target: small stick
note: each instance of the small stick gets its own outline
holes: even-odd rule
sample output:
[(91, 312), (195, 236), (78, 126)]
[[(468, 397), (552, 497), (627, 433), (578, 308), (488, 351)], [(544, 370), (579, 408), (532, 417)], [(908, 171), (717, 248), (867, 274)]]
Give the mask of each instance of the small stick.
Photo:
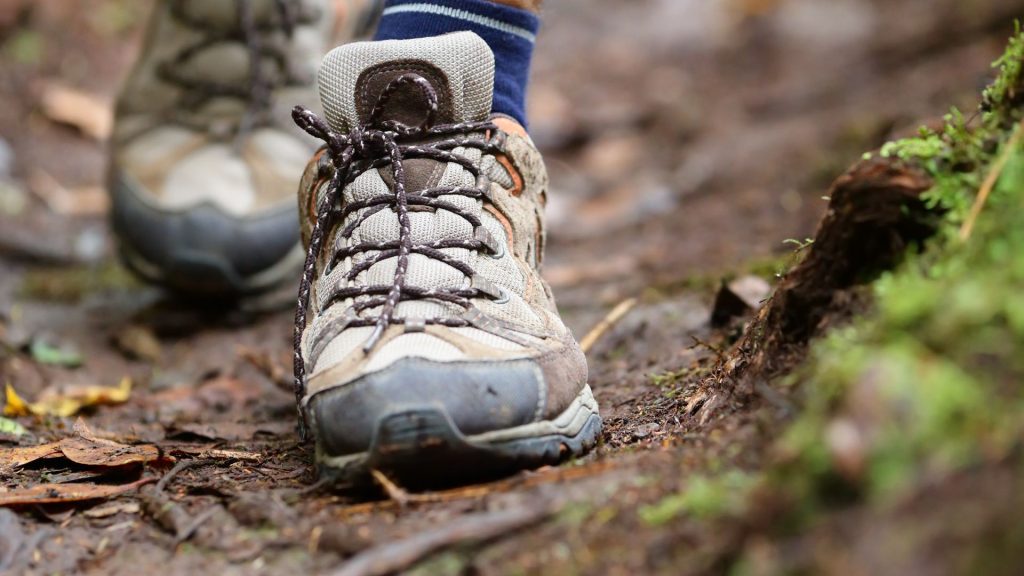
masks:
[(236, 459), (237, 460), (255, 462), (259, 462), (263, 460), (264, 456), (260, 454), (249, 452), (233, 450), (217, 449), (211, 449), (203, 451), (200, 455), (205, 459), (222, 460)]
[(982, 185), (968, 217), (963, 224), (959, 234), (961, 241), (966, 241), (970, 238), (977, 219), (1004, 170), (1012, 153), (1019, 143), (1024, 132), (1024, 120), (1006, 144), (1004, 149), (1000, 154)]
[(407, 538), (379, 545), (358, 554), (334, 572), (332, 576), (379, 576), (400, 572), (440, 550), (452, 546), (469, 542), (484, 542), (541, 521), (553, 511), (552, 506), (545, 505), (492, 512), (470, 514), (454, 521), (431, 530), (419, 532)]
[(403, 508), (409, 501), (409, 493), (395, 483), (383, 473), (376, 469), (372, 469), (371, 473), (374, 479), (384, 490), (390, 499), (396, 502)]
[(606, 333), (616, 324), (620, 321), (635, 307), (638, 302), (636, 298), (628, 298), (617, 305), (593, 328), (588, 332), (580, 342), (581, 349), (585, 353), (589, 352)]
[(439, 495), (429, 494), (414, 494), (407, 491), (392, 480), (382, 472), (376, 469), (372, 469), (371, 473), (374, 479), (384, 490), (390, 499), (396, 502), (400, 507), (404, 507), (410, 503), (430, 503), (443, 501)]
[(173, 478), (183, 471), (191, 467), (208, 463), (206, 460), (181, 460), (167, 473), (157, 482), (155, 489), (157, 493), (162, 493)]

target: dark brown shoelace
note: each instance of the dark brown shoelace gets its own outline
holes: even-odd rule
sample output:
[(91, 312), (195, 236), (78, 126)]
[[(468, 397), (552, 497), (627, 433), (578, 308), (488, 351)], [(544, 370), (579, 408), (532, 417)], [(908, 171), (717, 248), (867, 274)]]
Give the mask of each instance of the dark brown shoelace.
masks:
[[(376, 327), (362, 347), (367, 354), (373, 349), (389, 325), (405, 325), (407, 330), (419, 330), (427, 324), (462, 327), (471, 325), (464, 317), (403, 318), (394, 316), (396, 308), (401, 301), (431, 300), (458, 305), (469, 311), (475, 298), (502, 298), (502, 293), (494, 285), (478, 276), (468, 264), (443, 253), (443, 249), (458, 248), (495, 254), (501, 250), (478, 217), (441, 198), (445, 196), (461, 196), (478, 199), (487, 197), (489, 183), (471, 159), (453, 152), (457, 148), (476, 148), (487, 154), (501, 153), (500, 145), (472, 134), (497, 133), (497, 127), (492, 122), (471, 122), (435, 125), (438, 108), (438, 96), (433, 86), (420, 75), (410, 73), (400, 76), (388, 84), (378, 99), (365, 126), (354, 127), (349, 134), (339, 134), (313, 112), (301, 107), (294, 108), (293, 119), (303, 130), (326, 143), (327, 154), (334, 168), (334, 173), (317, 205), (314, 225), (299, 290), (294, 333), (295, 393), (300, 403), (305, 394), (305, 364), (301, 349), (313, 279), (325, 238), (336, 225), (355, 215), (338, 233), (346, 239), (371, 216), (387, 209), (394, 210), (399, 223), (399, 238), (385, 242), (362, 242), (341, 248), (331, 255), (325, 270), (349, 257), (370, 252), (377, 252), (355, 264), (344, 277), (349, 284), (362, 272), (387, 259), (398, 258), (392, 283), (381, 285), (345, 286), (328, 295), (325, 307), (353, 298), (352, 313), (343, 327)], [(411, 192), (406, 189), (403, 160), (421, 158), (460, 165), (477, 180), (474, 187), (440, 187)], [(443, 240), (424, 244), (413, 242), (409, 213), (410, 207), (451, 212), (467, 221), (475, 229), (473, 238)], [(470, 288), (441, 288), (427, 289), (405, 285), (410, 254), (418, 254), (444, 263), (472, 279)], [(410, 83), (420, 90), (428, 104), (424, 120), (419, 126), (411, 127), (382, 117), (387, 103), (400, 88)], [(343, 202), (343, 190), (364, 172), (388, 167), (394, 173), (389, 193), (359, 201)], [(363, 314), (378, 308), (377, 316)], [(301, 423), (300, 430), (305, 437), (305, 426)]]
[[(183, 25), (202, 32), (202, 38), (184, 48), (169, 61), (161, 63), (156, 70), (160, 78), (186, 89), (186, 94), (179, 106), (184, 109), (196, 110), (215, 97), (231, 97), (244, 100), (248, 105), (236, 131), (236, 142), (240, 142), (252, 129), (269, 121), (267, 112), (271, 109), (273, 90), (280, 85), (304, 85), (311, 79), (298, 76), (288, 62), (288, 55), (274, 44), (265, 41), (265, 36), (279, 30), (290, 40), (297, 25), (313, 23), (320, 15), (313, 13), (296, 0), (273, 0), (275, 17), (265, 22), (256, 22), (251, 0), (236, 0), (237, 26), (229, 29), (215, 29), (202, 19), (188, 13), (186, 0), (171, 0), (169, 13)], [(179, 72), (194, 55), (222, 42), (237, 42), (245, 45), (249, 54), (249, 82), (245, 84), (230, 83), (190, 77)], [(278, 75), (271, 74), (266, 65), (267, 60), (276, 63), (279, 70)]]

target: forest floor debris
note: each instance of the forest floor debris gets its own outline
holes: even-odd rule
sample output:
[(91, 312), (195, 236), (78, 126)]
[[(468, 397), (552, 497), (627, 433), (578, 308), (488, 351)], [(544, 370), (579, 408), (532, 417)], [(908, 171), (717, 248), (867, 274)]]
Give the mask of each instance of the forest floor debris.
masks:
[[(921, 409), (948, 424), (958, 402), (973, 401), (958, 370), (943, 363), (943, 384), (919, 404), (912, 388), (886, 389), (878, 374), (920, 375), (920, 359), (937, 344), (897, 347), (885, 334), (917, 335), (916, 329), (970, 331), (969, 313), (1012, 318), (1012, 294), (978, 299), (963, 275), (945, 278), (967, 296), (950, 304), (928, 289), (929, 276), (894, 273), (883, 284), (871, 283), (948, 222), (907, 217), (933, 213), (926, 190), (950, 180), (944, 163), (895, 170), (892, 159), (946, 152), (944, 138), (971, 143), (978, 166), (961, 165), (956, 187), (990, 191), (963, 252), (988, 270), (983, 280), (1012, 285), (971, 247), (991, 237), (1022, 164), (1005, 125), (989, 143), (933, 132), (885, 150), (827, 188), (858, 156), (940, 118), (952, 104), (972, 111), (989, 63), (1002, 51), (1020, 0), (974, 1), (968, 23), (958, 0), (854, 0), (822, 6), (809, 2), (721, 3), (572, 0), (551, 4), (536, 57), (532, 130), (544, 151), (552, 178), (547, 273), (568, 323), (587, 345), (591, 379), (606, 424), (601, 446), (587, 458), (479, 485), (426, 493), (411, 492), (384, 477), (363, 491), (334, 490), (317, 480), (310, 447), (297, 443), (289, 378), (290, 310), (189, 304), (137, 283), (117, 264), (103, 218), (104, 110), (80, 100), (39, 107), (47, 86), (65, 86), (97, 103), (110, 103), (141, 34), (146, 3), (117, 0), (15, 0), (18, 9), (0, 18), (3, 85), (0, 131), (9, 147), (0, 202), (0, 384), (11, 384), (0, 441), (0, 570), (31, 574), (87, 572), (240, 573), (586, 574), (847, 572), (853, 561), (875, 573), (998, 571), (998, 561), (1021, 550), (1019, 465), (1007, 432), (1017, 415), (1012, 406), (992, 411), (1002, 433), (970, 419), (985, 435), (982, 452), (954, 449), (962, 427), (914, 427)], [(926, 461), (924, 479), (898, 463), (920, 461), (922, 440), (949, 444), (948, 460)], [(905, 454), (880, 451), (871, 429), (904, 436)], [(907, 290), (931, 295), (924, 311), (893, 295)], [(875, 306), (875, 320), (819, 338)], [(1020, 101), (998, 89), (985, 97), (990, 110)], [(877, 488), (909, 479), (912, 489), (885, 500)], [(957, 546), (969, 557), (953, 568), (936, 563)], [(982, 387), (981, 403), (999, 404), (1003, 388)], [(814, 243), (783, 244), (783, 239), (810, 237), (823, 215), (827, 217)], [(958, 347), (956, 363), (991, 357)], [(809, 371), (777, 380), (810, 354)], [(996, 147), (1008, 151), (1003, 167), (990, 165)], [(720, 25), (678, 29), (698, 17)], [(944, 323), (928, 312), (942, 307), (954, 314)], [(963, 456), (977, 468), (947, 467)], [(927, 528), (954, 523), (956, 534)], [(980, 542), (979, 532), (1006, 536)], [(792, 260), (801, 265), (777, 279)]]

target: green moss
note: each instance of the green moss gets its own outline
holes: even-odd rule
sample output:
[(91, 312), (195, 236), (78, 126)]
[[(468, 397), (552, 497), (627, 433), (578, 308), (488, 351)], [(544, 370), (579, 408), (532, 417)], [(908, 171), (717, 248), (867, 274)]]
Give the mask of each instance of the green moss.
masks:
[(681, 516), (703, 519), (741, 513), (747, 501), (747, 497), (755, 482), (754, 476), (737, 470), (732, 470), (716, 477), (694, 476), (688, 479), (685, 487), (681, 492), (667, 496), (655, 504), (644, 506), (639, 509), (640, 518), (646, 523), (657, 526), (665, 524)]
[(897, 158), (905, 160), (925, 158), (930, 159), (937, 158), (943, 155), (947, 148), (946, 144), (940, 136), (926, 127), (922, 127), (918, 137), (910, 138), (887, 143), (880, 149), (880, 156), (887, 158)]
[(1015, 35), (1011, 38), (1009, 46), (1004, 55), (993, 65), (1001, 71), (996, 81), (983, 93), (983, 108), (991, 114), (997, 114), (1000, 110), (1014, 105), (1015, 99), (1021, 95), (1020, 88), (1024, 81), (1024, 38), (1019, 21), (1016, 25)]
[(701, 367), (685, 367), (677, 370), (654, 374), (650, 375), (651, 384), (663, 390), (666, 396), (673, 397), (679, 394), (688, 382), (694, 380), (694, 377), (707, 368)]
[[(1000, 76), (984, 94), (985, 111), (976, 125), (971, 126), (955, 109), (940, 132), (923, 129), (919, 136), (884, 146), (882, 155), (922, 167), (933, 177), (934, 186), (926, 195), (927, 205), (941, 215), (939, 231), (920, 254), (910, 255), (898, 269), (884, 275), (872, 285), (875, 305), (869, 315), (813, 344), (808, 361), (798, 374), (804, 409), (776, 446), (783, 457), (765, 474), (771, 483), (801, 505), (795, 516), (803, 517), (837, 501), (853, 499), (882, 504), (920, 484), (926, 478), (933, 480), (1004, 456), (1018, 447), (1024, 426), (1024, 346), (1024, 204), (1024, 148), (1006, 148), (1022, 118), (1020, 92), (1024, 83), (1024, 38), (1019, 29), (998, 64)], [(961, 229), (983, 183), (1002, 156), (1008, 160), (968, 240), (961, 239)]]

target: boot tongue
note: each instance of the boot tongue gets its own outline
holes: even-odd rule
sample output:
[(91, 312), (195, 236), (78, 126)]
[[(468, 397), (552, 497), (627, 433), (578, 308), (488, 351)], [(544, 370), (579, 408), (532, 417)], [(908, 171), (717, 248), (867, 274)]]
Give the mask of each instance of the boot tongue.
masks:
[[(380, 95), (393, 80), (408, 73), (420, 75), (432, 85), (438, 97), (438, 111), (434, 122), (439, 124), (484, 121), (490, 116), (494, 78), (494, 60), (492, 52), (484, 41), (471, 31), (430, 38), (354, 43), (341, 46), (330, 52), (322, 62), (318, 81), (321, 98), (328, 122), (334, 130), (344, 133), (367, 123)], [(427, 97), (415, 83), (405, 83), (389, 98), (380, 119), (398, 121), (409, 126), (419, 126), (425, 118), (428, 110)]]

